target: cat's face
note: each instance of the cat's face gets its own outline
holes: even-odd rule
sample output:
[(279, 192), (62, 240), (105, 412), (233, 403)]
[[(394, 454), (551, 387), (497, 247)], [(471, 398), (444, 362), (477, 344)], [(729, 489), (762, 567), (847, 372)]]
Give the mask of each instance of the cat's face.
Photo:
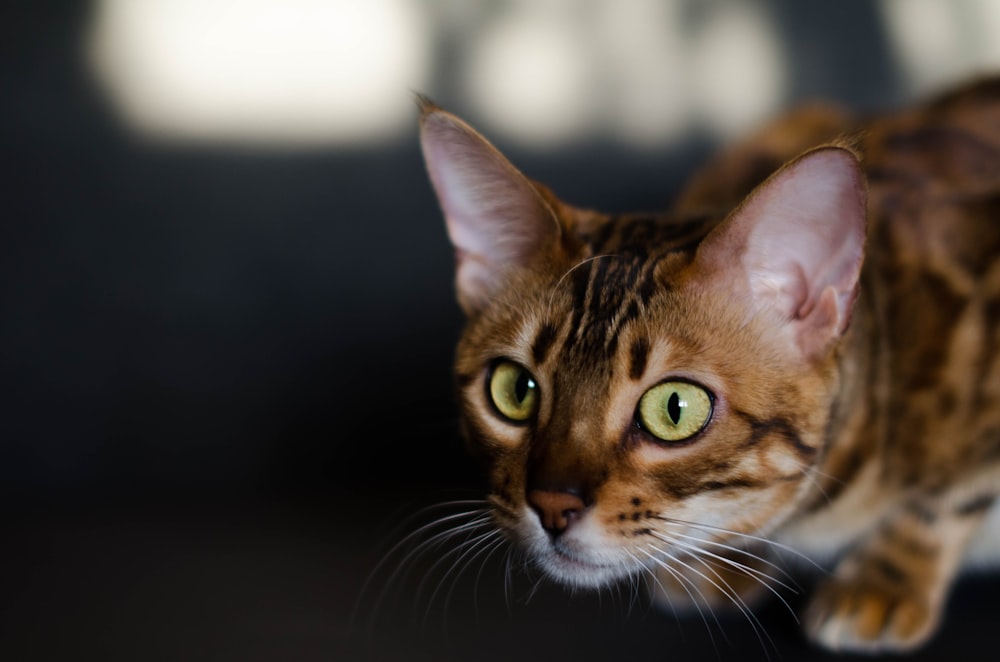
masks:
[[(454, 117), (428, 105), (422, 121), (425, 156), (458, 254), (458, 291), (469, 321), (457, 351), (456, 372), (465, 436), (487, 463), (495, 522), (551, 577), (574, 586), (594, 586), (738, 537), (764, 535), (793, 510), (811, 484), (838, 382), (833, 357), (838, 339), (846, 328), (856, 287), (863, 242), (863, 194), (852, 155), (842, 150), (825, 150), (788, 167), (726, 220), (675, 224), (639, 217), (610, 217), (574, 210), (526, 179), (478, 135)], [(828, 198), (820, 218), (802, 220), (801, 203), (788, 195)]]
[(457, 371), (466, 436), (488, 460), (496, 522), (530, 550), (530, 555), (552, 576), (572, 584), (600, 584), (666, 552), (681, 553), (697, 540), (724, 539), (723, 529), (760, 535), (792, 509), (819, 450), (834, 382), (823, 370), (790, 358), (766, 320), (747, 321), (739, 305), (684, 280), (689, 255), (678, 254), (647, 275), (635, 266), (644, 262), (626, 254), (583, 262), (564, 277), (560, 270), (528, 275), (514, 283), (469, 323), (458, 350)]

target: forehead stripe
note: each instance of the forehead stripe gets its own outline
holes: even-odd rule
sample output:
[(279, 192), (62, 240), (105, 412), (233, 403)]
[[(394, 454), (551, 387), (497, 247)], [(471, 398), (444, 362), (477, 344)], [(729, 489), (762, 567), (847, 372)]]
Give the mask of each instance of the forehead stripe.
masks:
[(630, 349), (630, 362), (629, 375), (632, 380), (635, 381), (641, 378), (645, 371), (649, 353), (649, 344), (644, 338), (640, 338), (633, 343)]
[(546, 323), (541, 326), (532, 344), (532, 356), (536, 365), (541, 364), (544, 362), (552, 346), (557, 334), (557, 329), (553, 324)]

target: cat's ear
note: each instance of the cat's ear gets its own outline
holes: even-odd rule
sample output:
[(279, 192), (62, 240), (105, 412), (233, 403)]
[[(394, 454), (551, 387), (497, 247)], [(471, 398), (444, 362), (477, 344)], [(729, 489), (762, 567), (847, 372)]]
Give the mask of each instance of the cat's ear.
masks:
[(857, 156), (846, 148), (822, 147), (797, 158), (767, 179), (724, 221), (707, 236), (698, 249), (696, 262), (734, 285), (733, 278), (749, 286), (749, 295), (756, 310), (765, 307), (775, 310), (792, 330), (797, 345), (806, 357), (819, 358), (846, 329), (858, 288), (866, 231), (866, 186)]
[(530, 265), (542, 251), (554, 245), (561, 232), (555, 213), (532, 183), (522, 174), (490, 143), (462, 120), (422, 99), (418, 99), (421, 106), (420, 133), (421, 145), (430, 178), (445, 216), (448, 234), (456, 252), (457, 269), (456, 280), (459, 303), (469, 315), (483, 308), (503, 285), (511, 270)]

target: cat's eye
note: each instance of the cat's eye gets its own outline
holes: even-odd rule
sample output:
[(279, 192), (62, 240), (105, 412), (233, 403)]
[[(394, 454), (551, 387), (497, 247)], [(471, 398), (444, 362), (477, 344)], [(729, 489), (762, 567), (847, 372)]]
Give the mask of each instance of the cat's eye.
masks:
[(704, 388), (688, 382), (678, 381), (667, 381), (659, 384), (648, 390), (640, 399), (637, 415), (641, 427), (659, 439), (669, 442), (680, 442), (691, 438), (703, 429), (711, 418), (713, 405), (712, 397)]
[(504, 360), (497, 363), (493, 368), (489, 376), (488, 393), (493, 404), (502, 416), (512, 421), (519, 422), (525, 421), (532, 417), (537, 410), (539, 402), (538, 387), (533, 376), (523, 366), (511, 361)]

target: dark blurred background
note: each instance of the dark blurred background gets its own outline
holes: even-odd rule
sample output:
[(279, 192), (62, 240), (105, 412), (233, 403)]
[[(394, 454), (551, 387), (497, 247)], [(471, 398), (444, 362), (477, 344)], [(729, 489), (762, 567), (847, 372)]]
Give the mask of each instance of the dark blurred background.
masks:
[[(479, 127), (524, 170), (573, 203), (616, 211), (666, 206), (690, 170), (715, 147), (796, 101), (827, 99), (862, 110), (886, 109), (1000, 64), (1000, 6), (988, 0), (886, 0), (881, 2), (633, 0), (467, 2), (462, 0), (96, 0), (74, 3), (38, 0), (0, 8), (0, 157), (3, 168), (0, 247), (0, 492), (4, 521), (0, 579), (0, 658), (21, 660), (92, 659), (606, 659), (637, 655), (689, 659), (814, 659), (787, 612), (775, 607), (759, 612), (772, 643), (741, 618), (719, 624), (648, 613), (625, 593), (574, 597), (515, 578), (508, 598), (500, 559), (475, 558), (457, 582), (432, 566), (448, 547), (390, 561), (361, 589), (387, 545), (432, 516), (402, 521), (425, 504), (479, 494), (480, 477), (457, 437), (449, 366), (462, 319), (452, 297), (452, 256), (418, 151), (413, 91), (423, 92)], [(958, 590), (946, 632), (922, 659), (957, 649), (990, 660), (988, 629), (1000, 613), (987, 601), (997, 582), (968, 580)], [(434, 598), (412, 581), (435, 571), (444, 590)]]

